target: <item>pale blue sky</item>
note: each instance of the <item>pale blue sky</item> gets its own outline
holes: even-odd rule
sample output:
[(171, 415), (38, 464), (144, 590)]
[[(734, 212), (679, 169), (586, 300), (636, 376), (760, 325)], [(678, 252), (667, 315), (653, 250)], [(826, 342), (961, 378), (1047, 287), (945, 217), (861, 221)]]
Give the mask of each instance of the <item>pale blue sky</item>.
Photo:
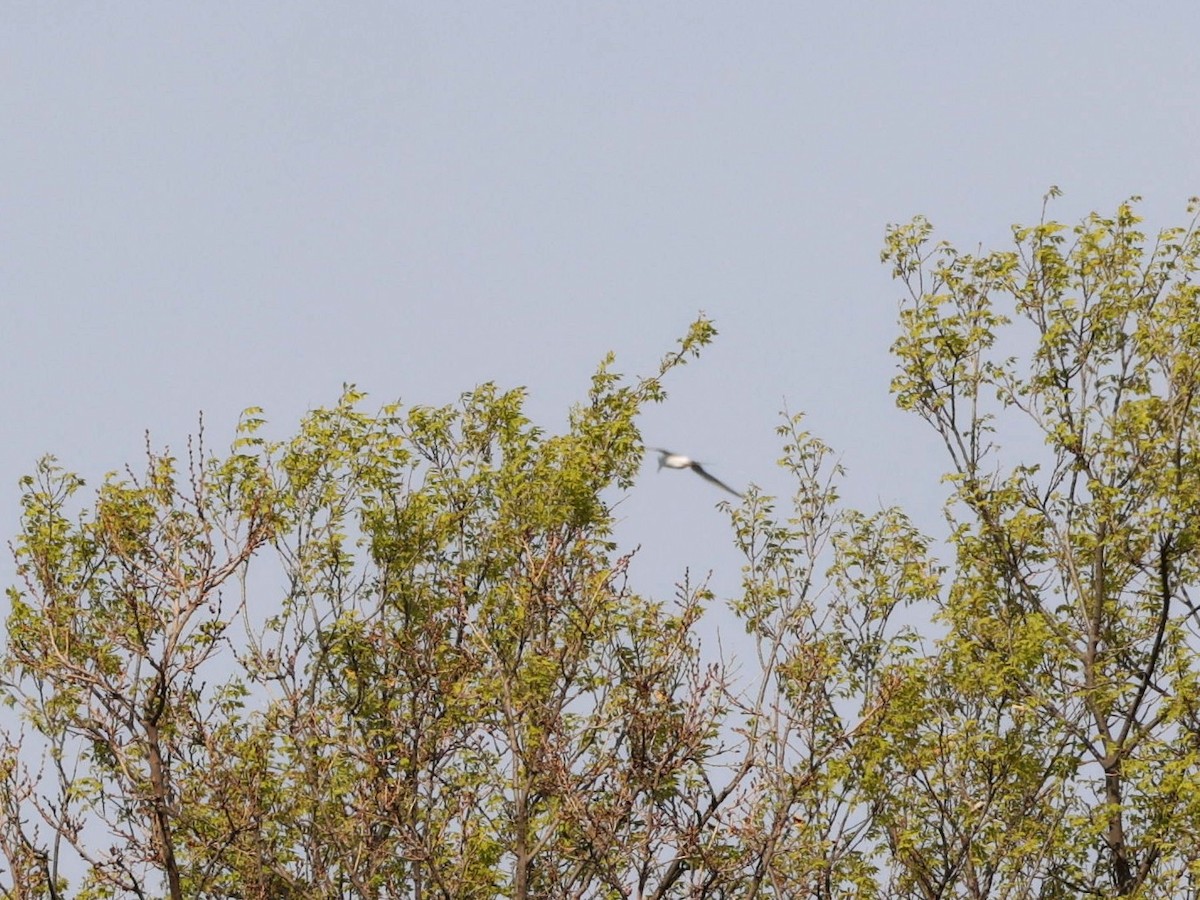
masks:
[[(701, 458), (720, 479), (784, 492), (774, 428), (783, 398), (845, 457), (848, 496), (857, 503), (900, 502), (936, 526), (942, 462), (935, 437), (894, 409), (888, 391), (898, 289), (877, 259), (885, 226), (923, 212), (960, 246), (1005, 239), (1010, 223), (1035, 219), (1049, 184), (1067, 192), (1053, 212), (1069, 220), (1140, 193), (1152, 227), (1182, 222), (1187, 197), (1200, 191), (1200, 9), (1193, 3), (675, 3), (669, 4), (11, 3), (0, 7), (0, 350), (7, 372), (0, 451), (0, 525), (8, 537), (17, 526), (17, 478), (47, 451), (90, 478), (138, 459), (144, 434), (179, 449), (203, 409), (214, 439), (226, 437), (241, 408), (260, 404), (284, 434), (306, 408), (335, 400), (343, 381), (356, 382), (380, 402), (445, 403), (483, 379), (530, 387), (532, 414), (556, 428), (606, 350), (616, 351), (622, 372), (646, 372), (702, 308), (722, 333), (706, 357), (673, 377), (671, 400), (645, 417), (646, 439)], [(737, 585), (737, 565), (713, 489), (687, 473), (654, 474), (653, 465), (620, 508), (623, 540), (643, 544), (639, 585), (660, 594), (688, 567), (716, 569), (719, 588)]]

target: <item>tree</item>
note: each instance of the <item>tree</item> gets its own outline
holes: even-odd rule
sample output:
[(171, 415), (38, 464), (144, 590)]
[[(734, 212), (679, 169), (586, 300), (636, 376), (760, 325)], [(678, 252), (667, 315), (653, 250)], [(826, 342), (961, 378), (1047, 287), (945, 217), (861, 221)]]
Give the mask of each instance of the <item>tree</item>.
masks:
[[(24, 526), (15, 550), (27, 591), (11, 590), (5, 667), (18, 679), (7, 699), (20, 702), (29, 726), (45, 740), (43, 760), (51, 766), (53, 790), (44, 793), (20, 767), (19, 742), (8, 740), (4, 760), (6, 817), (2, 844), (15, 879), (14, 896), (58, 895), (62, 887), (58, 868), (66, 843), (90, 869), (79, 896), (152, 895), (140, 871), (150, 864), (160, 873), (170, 897), (184, 897), (179, 844), (186, 817), (188, 749), (203, 733), (205, 719), (222, 710), (224, 697), (205, 697), (202, 675), (218, 653), (229, 622), (223, 587), (272, 534), (270, 514), (259, 493), (249, 492), (232, 502), (210, 494), (215, 485), (192, 464), (188, 491), (179, 486), (173, 458), (151, 454), (145, 478), (110, 479), (98, 493), (94, 514), (75, 526), (65, 517), (64, 506), (83, 483), (47, 458), (35, 476), (24, 479)], [(24, 829), (30, 810), (52, 830), (50, 848)]]
[[(148, 449), (146, 475), (109, 476), (89, 510), (70, 511), (82, 482), (47, 459), (25, 483), (23, 528), (15, 547), (22, 586), (10, 590), (5, 695), (41, 744), (9, 738), (0, 774), (6, 816), (0, 830), (7, 896), (491, 898), (785, 896), (803, 886), (867, 884), (866, 827), (842, 783), (856, 732), (882, 709), (887, 691), (850, 665), (881, 654), (878, 632), (887, 610), (858, 622), (859, 638), (821, 629), (823, 619), (845, 627), (858, 615), (849, 601), (820, 604), (817, 557), (844, 559), (840, 578), (888, 609), (882, 565), (843, 529), (825, 446), (788, 421), (782, 430), (801, 487), (794, 521), (781, 527), (763, 497), (733, 515), (749, 563), (740, 609), (759, 646), (759, 675), (736, 685), (723, 663), (702, 662), (698, 625), (713, 596), (685, 580), (672, 603), (641, 597), (625, 581), (628, 558), (613, 544), (606, 490), (629, 487), (644, 455), (634, 419), (642, 405), (664, 397), (660, 379), (711, 340), (715, 330), (701, 318), (653, 376), (627, 385), (604, 363), (564, 435), (547, 436), (522, 415), (523, 394), (483, 385), (444, 408), (389, 406), (367, 415), (352, 388), (331, 408), (311, 412), (291, 441), (266, 441), (258, 409), (247, 411), (229, 455), (210, 455), (198, 436), (181, 477), (173, 456)], [(890, 515), (852, 523), (862, 539), (910, 531)]]
[[(1016, 248), (967, 256), (945, 243), (930, 246), (931, 227), (923, 219), (889, 230), (884, 256), (910, 291), (895, 349), (901, 371), (892, 385), (900, 405), (919, 414), (940, 435), (948, 455), (954, 575), (938, 614), (948, 633), (936, 655), (913, 666), (909, 676), (923, 684), (920, 700), (879, 735), (879, 752), (898, 781), (879, 803), (879, 826), (895, 859), (897, 889), (920, 896), (1197, 896), (1200, 871), (1197, 718), (1197, 612), (1187, 592), (1198, 574), (1196, 532), (1200, 502), (1200, 288), (1194, 283), (1200, 248), (1196, 224), (1164, 231), (1152, 243), (1139, 231), (1134, 199), (1108, 217), (1091, 214), (1072, 233), (1054, 220), (1014, 229)], [(1023, 462), (1002, 462), (1004, 440), (1029, 452)]]
[(1015, 231), (1015, 249), (968, 255), (938, 243), (924, 219), (889, 229), (884, 256), (907, 289), (897, 343), (896, 401), (928, 422), (947, 451), (951, 561), (938, 562), (929, 539), (896, 508), (861, 513), (839, 500), (843, 474), (829, 447), (787, 414), (778, 429), (793, 496), (780, 502), (751, 488), (740, 506), (723, 505), (745, 562), (741, 590), (726, 601), (751, 638), (749, 658), (715, 660), (701, 638), (716, 596), (684, 577), (673, 599), (639, 595), (612, 532), (611, 500), (630, 487), (643, 457), (638, 411), (664, 398), (665, 378), (715, 336), (702, 317), (652, 376), (626, 382), (606, 359), (562, 434), (546, 434), (523, 414), (524, 393), (482, 385), (445, 407), (389, 405), (368, 414), (357, 390), (306, 416), (292, 439), (267, 440), (260, 410), (247, 410), (229, 453), (208, 452), (200, 431), (183, 461), (148, 447), (145, 474), (111, 475), (87, 503), (80, 480), (48, 458), (26, 482), (0, 693), (17, 714), (0, 740), (0, 894), (6, 897), (399, 898), (711, 898), (1200, 896), (1196, 612), (1188, 593), (1196, 577), (1200, 458), (1196, 429), (1200, 328), (1195, 223), (1146, 242), (1131, 202), (1069, 230), (1049, 219)]

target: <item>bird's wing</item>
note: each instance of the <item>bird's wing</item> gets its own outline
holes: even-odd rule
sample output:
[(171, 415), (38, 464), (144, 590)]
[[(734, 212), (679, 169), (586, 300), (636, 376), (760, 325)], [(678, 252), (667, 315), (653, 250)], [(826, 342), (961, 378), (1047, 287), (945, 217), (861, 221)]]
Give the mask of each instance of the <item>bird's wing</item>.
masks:
[(691, 467), (698, 475), (728, 492), (741, 499), (742, 495), (727, 485), (704, 470), (699, 464), (694, 463)]

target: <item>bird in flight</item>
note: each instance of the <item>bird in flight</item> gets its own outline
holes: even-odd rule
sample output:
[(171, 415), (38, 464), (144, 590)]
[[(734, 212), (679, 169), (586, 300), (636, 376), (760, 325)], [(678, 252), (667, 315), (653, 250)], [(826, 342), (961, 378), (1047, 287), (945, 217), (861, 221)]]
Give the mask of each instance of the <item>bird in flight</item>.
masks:
[(658, 469), (666, 468), (677, 469), (691, 469), (701, 477), (731, 494), (741, 499), (742, 495), (709, 473), (697, 462), (686, 456), (660, 448), (650, 448), (659, 454)]

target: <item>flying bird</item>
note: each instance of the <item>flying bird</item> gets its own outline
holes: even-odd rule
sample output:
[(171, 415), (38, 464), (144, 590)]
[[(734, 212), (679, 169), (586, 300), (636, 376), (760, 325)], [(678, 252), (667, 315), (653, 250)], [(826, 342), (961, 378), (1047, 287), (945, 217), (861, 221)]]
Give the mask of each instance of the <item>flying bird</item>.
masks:
[(699, 463), (684, 455), (679, 454), (660, 448), (650, 448), (659, 454), (658, 469), (666, 468), (677, 469), (691, 469), (697, 474), (706, 480), (740, 499), (742, 495), (706, 471)]

